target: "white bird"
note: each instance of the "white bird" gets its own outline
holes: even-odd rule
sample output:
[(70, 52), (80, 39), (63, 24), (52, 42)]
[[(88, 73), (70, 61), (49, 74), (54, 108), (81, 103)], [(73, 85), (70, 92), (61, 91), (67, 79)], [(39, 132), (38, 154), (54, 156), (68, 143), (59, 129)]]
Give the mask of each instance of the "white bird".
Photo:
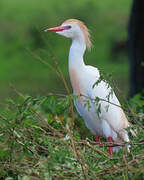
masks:
[[(61, 26), (50, 28), (45, 30), (46, 33), (50, 31), (55, 32), (58, 34), (72, 39), (72, 43), (70, 48), (69, 57), (69, 73), (72, 86), (74, 95), (80, 95), (80, 98), (74, 100), (75, 107), (80, 115), (84, 120), (87, 127), (92, 133), (94, 136), (96, 141), (99, 142), (98, 136), (102, 136), (106, 138), (110, 142), (114, 142), (118, 143), (125, 142), (129, 142), (128, 132), (125, 130), (129, 125), (128, 121), (122, 108), (118, 107), (120, 104), (114, 92), (111, 94), (112, 90), (106, 81), (102, 80), (99, 83), (100, 74), (98, 69), (89, 65), (85, 65), (83, 58), (86, 49), (91, 47), (90, 35), (87, 28), (84, 23), (79, 20), (73, 19), (69, 19), (64, 21)], [(109, 147), (110, 158), (113, 151), (118, 151), (121, 147), (117, 146), (115, 147)], [(94, 100), (97, 97), (101, 100), (97, 103), (95, 103)], [(89, 99), (90, 109), (86, 105), (86, 101)], [(98, 107), (101, 110), (98, 114)]]

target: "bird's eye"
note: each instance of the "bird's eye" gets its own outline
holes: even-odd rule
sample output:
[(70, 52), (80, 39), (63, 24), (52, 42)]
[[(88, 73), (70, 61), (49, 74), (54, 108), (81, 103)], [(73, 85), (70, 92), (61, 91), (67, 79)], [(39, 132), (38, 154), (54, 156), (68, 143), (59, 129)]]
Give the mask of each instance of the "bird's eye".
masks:
[(69, 25), (67, 26), (65, 26), (65, 28), (66, 30), (71, 29), (71, 26)]
[(71, 29), (71, 26), (69, 24), (68, 29)]

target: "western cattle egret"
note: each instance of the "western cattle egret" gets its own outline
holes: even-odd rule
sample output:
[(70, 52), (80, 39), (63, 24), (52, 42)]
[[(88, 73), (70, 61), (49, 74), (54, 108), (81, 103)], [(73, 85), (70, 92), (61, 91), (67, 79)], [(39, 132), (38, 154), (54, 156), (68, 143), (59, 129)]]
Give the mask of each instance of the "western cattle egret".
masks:
[[(116, 96), (114, 92), (111, 95), (112, 89), (108, 84), (108, 83), (103, 80), (97, 83), (96, 82), (100, 79), (100, 74), (98, 69), (89, 65), (85, 65), (83, 58), (86, 49), (91, 47), (90, 35), (87, 28), (84, 23), (79, 20), (73, 19), (69, 19), (64, 21), (61, 26), (50, 28), (45, 30), (45, 32), (55, 32), (58, 34), (72, 39), (72, 43), (70, 48), (69, 57), (69, 73), (72, 86), (74, 94), (80, 96), (80, 98), (76, 98), (74, 101), (75, 106), (77, 110), (80, 115), (84, 120), (87, 127), (92, 133), (94, 136), (96, 141), (99, 142), (98, 136), (102, 136), (106, 138), (110, 142), (122, 143), (123, 142), (129, 142), (128, 132), (124, 129), (130, 126), (123, 110), (119, 107), (120, 105), (119, 101)], [(110, 158), (113, 151), (117, 151), (122, 147), (116, 146), (118, 147), (109, 147)], [(101, 100), (97, 103), (93, 100), (97, 97)], [(85, 105), (89, 98), (89, 102), (90, 108)], [(98, 108), (101, 109), (98, 114)]]

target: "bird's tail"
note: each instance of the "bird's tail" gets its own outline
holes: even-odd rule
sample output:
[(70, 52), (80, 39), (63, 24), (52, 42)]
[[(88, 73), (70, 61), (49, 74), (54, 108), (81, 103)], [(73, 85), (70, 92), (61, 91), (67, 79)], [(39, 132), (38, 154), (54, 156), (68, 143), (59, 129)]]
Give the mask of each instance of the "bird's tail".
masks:
[[(130, 140), (129, 139), (128, 132), (124, 129), (120, 130), (118, 133), (118, 137), (116, 141), (118, 143), (129, 142)], [(113, 149), (114, 152), (118, 152), (122, 147), (123, 146), (115, 146)], [(130, 151), (130, 145), (127, 145), (127, 149), (129, 153)]]
[[(119, 131), (119, 135), (121, 139), (125, 142), (130, 142), (129, 138), (128, 133), (125, 129), (123, 129)], [(130, 133), (134, 136), (136, 137), (137, 136), (137, 132), (132, 129), (130, 129)], [(128, 152), (130, 152), (130, 145), (127, 145)]]
[(123, 141), (125, 142), (129, 142), (130, 140), (129, 139), (128, 132), (124, 129), (123, 129), (119, 131), (118, 134)]

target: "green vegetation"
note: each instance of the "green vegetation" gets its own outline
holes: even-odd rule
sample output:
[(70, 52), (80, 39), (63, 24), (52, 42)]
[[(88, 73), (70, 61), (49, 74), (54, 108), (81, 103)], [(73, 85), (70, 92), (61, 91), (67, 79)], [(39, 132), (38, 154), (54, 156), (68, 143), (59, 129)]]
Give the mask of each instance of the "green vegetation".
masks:
[(76, 111), (74, 115), (75, 123), (74, 127), (72, 121), (71, 114), (68, 107), (69, 102), (68, 97), (58, 97), (50, 95), (47, 97), (41, 97), (23, 96), (19, 91), (14, 88), (14, 90), (19, 97), (17, 103), (10, 99), (9, 99), (5, 108), (0, 114), (0, 143), (0, 179), (13, 180), (20, 179), (24, 180), (43, 179), (47, 180), (52, 179), (110, 179), (143, 179), (144, 169), (144, 150), (143, 146), (144, 140), (144, 128), (143, 123), (144, 111), (143, 107), (144, 105), (144, 101), (141, 97), (140, 94), (131, 99), (127, 112), (133, 124), (133, 129), (138, 131), (137, 137), (132, 137), (130, 134), (131, 140), (131, 153), (127, 152), (126, 144), (122, 144), (125, 146), (118, 153), (114, 153), (113, 157), (111, 160), (107, 151), (110, 144), (106, 143), (104, 139), (101, 139), (101, 144), (100, 146), (96, 143), (91, 135), (86, 128), (82, 119), (78, 117)]
[(92, 0), (81, 0), (77, 1), (63, 0), (59, 1), (55, 0), (45, 0), (41, 1), (29, 0), (22, 1), (16, 0), (0, 0), (0, 19), (1, 23), (0, 34), (0, 47), (1, 51), (0, 56), (0, 65), (1, 69), (0, 74), (0, 82), (1, 86), (0, 91), (0, 98), (4, 100), (10, 95), (12, 95), (8, 83), (12, 82), (24, 93), (45, 95), (49, 92), (63, 92), (64, 90), (60, 82), (57, 78), (56, 74), (47, 69), (38, 62), (34, 61), (34, 59), (27, 49), (31, 50), (36, 54), (38, 54), (46, 60), (51, 63), (49, 56), (45, 53), (41, 53), (40, 49), (48, 49), (47, 43), (50, 44), (58, 60), (60, 66), (68, 82), (69, 80), (67, 66), (67, 60), (69, 48), (71, 42), (67, 39), (59, 36), (54, 33), (44, 33), (43, 30), (48, 27), (58, 25), (68, 18), (77, 18), (84, 21), (91, 31), (92, 38), (94, 47), (91, 52), (86, 52), (85, 59), (86, 63), (96, 66), (105, 72), (112, 73), (120, 89), (126, 94), (128, 90), (128, 63), (127, 54), (121, 53), (116, 57), (111, 55), (110, 51), (114, 42), (121, 40), (126, 40), (127, 32), (127, 24), (129, 15), (130, 5), (131, 4), (129, 0), (123, 0), (119, 1), (109, 0), (98, 1)]

